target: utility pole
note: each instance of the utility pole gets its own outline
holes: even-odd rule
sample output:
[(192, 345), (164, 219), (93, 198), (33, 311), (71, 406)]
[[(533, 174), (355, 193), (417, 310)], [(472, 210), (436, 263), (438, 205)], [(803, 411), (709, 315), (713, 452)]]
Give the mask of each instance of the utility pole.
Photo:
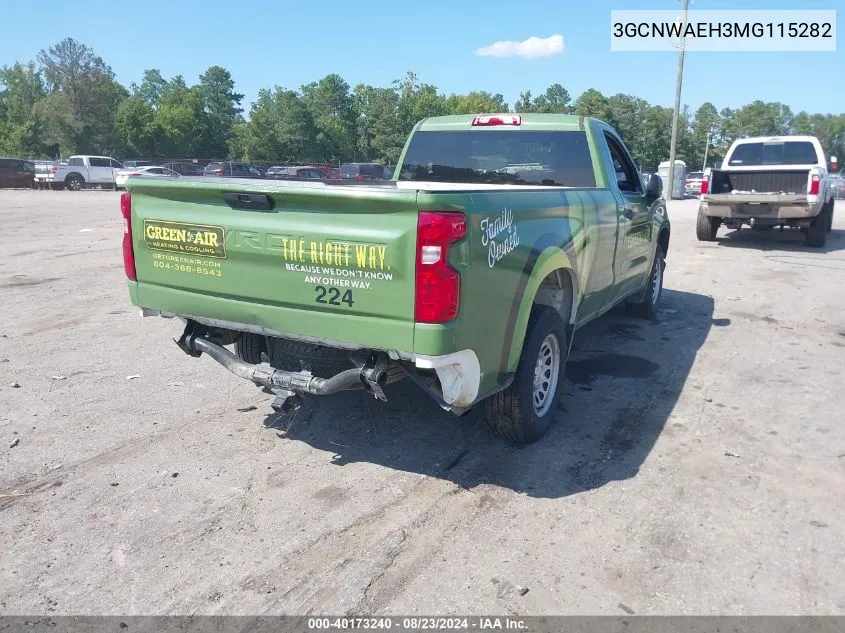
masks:
[(703, 165), (702, 170), (703, 172), (706, 168), (707, 158), (711, 133), (709, 131), (706, 136), (706, 141), (704, 157)]
[(674, 199), (674, 181), (678, 126), (679, 122), (685, 49), (685, 40), (684, 33), (687, 21), (687, 14), (688, 0), (681, 0), (681, 32), (676, 81), (676, 87), (674, 108), (673, 113), (669, 165), (669, 193), (667, 197), (668, 201)]

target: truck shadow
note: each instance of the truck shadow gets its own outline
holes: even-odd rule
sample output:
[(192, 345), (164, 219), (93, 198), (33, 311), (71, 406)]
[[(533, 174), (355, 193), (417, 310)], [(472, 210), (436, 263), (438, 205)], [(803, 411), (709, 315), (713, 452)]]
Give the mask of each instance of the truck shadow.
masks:
[(789, 229), (781, 231), (775, 229), (764, 232), (760, 232), (745, 228), (738, 230), (733, 230), (716, 240), (722, 245), (737, 248), (745, 248), (766, 251), (778, 250), (783, 251), (814, 253), (825, 253), (845, 250), (845, 230), (838, 230), (834, 228), (827, 236), (825, 246), (821, 248), (806, 246), (804, 233), (796, 229)]
[(360, 392), (308, 400), (291, 425), (269, 415), (264, 425), (278, 429), (279, 438), (303, 442), (330, 455), (326, 458), (337, 467), (356, 462), (369, 462), (393, 469), (446, 479), (467, 490), (483, 484), (499, 486), (540, 498), (557, 498), (601, 487), (609, 482), (635, 477), (652, 449), (680, 395), (698, 351), (713, 326), (730, 326), (730, 319), (713, 319), (713, 299), (702, 295), (666, 289), (658, 319), (648, 323), (627, 316), (620, 307), (576, 333), (557, 418), (546, 436), (531, 446), (514, 446), (493, 435), (484, 421), (484, 405), (459, 418), (442, 410), (408, 379), (388, 387), (388, 403), (380, 403)]

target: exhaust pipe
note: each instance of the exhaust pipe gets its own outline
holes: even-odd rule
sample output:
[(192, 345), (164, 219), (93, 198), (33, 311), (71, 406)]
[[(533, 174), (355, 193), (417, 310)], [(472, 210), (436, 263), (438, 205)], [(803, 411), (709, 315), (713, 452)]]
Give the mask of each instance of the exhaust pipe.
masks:
[(225, 348), (205, 338), (183, 335), (183, 339), (175, 342), (185, 351), (194, 355), (205, 353), (235, 375), (263, 387), (316, 395), (330, 395), (341, 391), (360, 388), (365, 388), (361, 368), (352, 368), (339, 373), (330, 378), (316, 377), (307, 372), (292, 372), (273, 368), (267, 363), (255, 364), (247, 363)]

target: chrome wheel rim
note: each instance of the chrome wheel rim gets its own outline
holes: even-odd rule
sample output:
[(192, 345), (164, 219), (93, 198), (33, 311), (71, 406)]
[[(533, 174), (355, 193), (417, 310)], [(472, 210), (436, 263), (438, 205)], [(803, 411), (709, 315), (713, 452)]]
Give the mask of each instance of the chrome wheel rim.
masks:
[(651, 297), (652, 305), (657, 305), (662, 287), (662, 275), (663, 271), (660, 260), (655, 260), (655, 268), (652, 277), (652, 295)]
[(536, 416), (543, 417), (550, 408), (556, 392), (560, 368), (560, 346), (557, 336), (553, 334), (548, 334), (541, 344), (535, 366), (533, 385), (532, 402)]

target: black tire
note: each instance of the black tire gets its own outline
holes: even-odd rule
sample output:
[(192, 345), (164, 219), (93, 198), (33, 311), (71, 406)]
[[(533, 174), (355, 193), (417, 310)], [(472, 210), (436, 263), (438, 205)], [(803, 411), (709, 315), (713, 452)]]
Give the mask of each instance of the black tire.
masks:
[(253, 333), (240, 333), (237, 338), (235, 344), (235, 352), (243, 361), (253, 364), (259, 364), (261, 361), (261, 354), (267, 352), (266, 342), (264, 337)]
[(696, 235), (698, 240), (712, 242), (716, 241), (718, 229), (722, 222), (721, 218), (715, 218), (707, 216), (699, 210), (697, 219), (696, 230)]
[(85, 180), (81, 175), (77, 174), (70, 174), (65, 180), (66, 188), (70, 191), (81, 191), (85, 184)]
[(630, 314), (637, 317), (649, 320), (654, 319), (662, 294), (664, 273), (665, 269), (665, 259), (662, 247), (657, 244), (652, 268), (650, 272), (645, 291), (641, 301), (627, 301), (626, 306)]
[(828, 224), (832, 221), (828, 218), (833, 214), (829, 212), (828, 205), (824, 205), (821, 212), (811, 223), (805, 234), (805, 242), (807, 246), (815, 248), (821, 248), (825, 246), (828, 229)]
[(277, 338), (272, 338), (271, 343), (271, 357), (273, 366), (289, 371), (299, 371), (306, 369), (316, 376), (327, 378), (354, 366), (348, 357), (348, 352), (315, 344)]
[(829, 202), (829, 210), (827, 216), (826, 233), (830, 233), (832, 229), (833, 217), (833, 213), (835, 204), (835, 200), (832, 198)]
[[(508, 388), (489, 397), (486, 402), (486, 421), (496, 433), (507, 441), (522, 444), (532, 443), (541, 437), (548, 429), (555, 416), (560, 398), (560, 389), (565, 369), (565, 357), (568, 351), (565, 325), (559, 314), (549, 307), (537, 307), (532, 315), (518, 366), (512, 383)], [(559, 351), (557, 373), (554, 386), (549, 385), (547, 394), (552, 399), (544, 404), (539, 415), (534, 405), (534, 384), (535, 370), (542, 347), (549, 336), (556, 338)]]

